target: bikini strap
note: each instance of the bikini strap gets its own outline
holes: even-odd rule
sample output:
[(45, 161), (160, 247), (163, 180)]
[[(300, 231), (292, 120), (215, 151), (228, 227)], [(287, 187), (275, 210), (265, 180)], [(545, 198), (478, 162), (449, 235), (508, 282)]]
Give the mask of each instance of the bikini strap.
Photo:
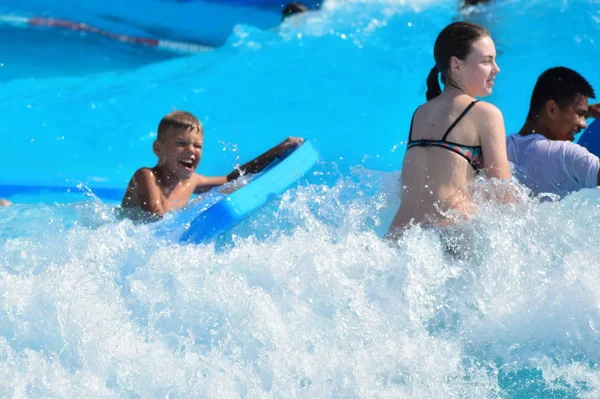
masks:
[(420, 105), (414, 112), (411, 121), (411, 123), (409, 132), (408, 143), (412, 142), (412, 131), (414, 120), (416, 113), (420, 107)]
[(446, 139), (449, 134), (452, 130), (460, 121), (469, 111), (478, 101), (479, 100), (474, 100), (474, 101), (470, 103), (467, 107), (451, 125), (446, 132), (442, 138), (441, 141), (446, 141)]

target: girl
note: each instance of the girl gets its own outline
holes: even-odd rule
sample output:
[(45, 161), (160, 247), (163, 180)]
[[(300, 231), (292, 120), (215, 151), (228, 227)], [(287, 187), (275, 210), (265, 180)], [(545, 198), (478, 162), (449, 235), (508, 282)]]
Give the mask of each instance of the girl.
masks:
[[(464, 22), (455, 22), (443, 29), (436, 40), (434, 48), (435, 65), (427, 78), (427, 102), (418, 108), (412, 118), (407, 149), (403, 164), (401, 176), (402, 184), (401, 205), (387, 234), (393, 239), (410, 224), (441, 225), (450, 224), (449, 213), (467, 218), (473, 211), (470, 205), (471, 195), (463, 188), (483, 171), (488, 178), (510, 179), (510, 173), (506, 152), (505, 129), (502, 114), (494, 105), (474, 99), (491, 94), (495, 77), (500, 71), (496, 63), (496, 49), (488, 31), (477, 25)], [(439, 74), (444, 85), (443, 93), (438, 80)]]

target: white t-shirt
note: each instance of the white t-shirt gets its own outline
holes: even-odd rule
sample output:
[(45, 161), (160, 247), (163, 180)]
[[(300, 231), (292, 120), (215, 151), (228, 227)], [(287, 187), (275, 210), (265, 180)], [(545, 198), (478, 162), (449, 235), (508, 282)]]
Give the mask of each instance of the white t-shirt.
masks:
[(508, 159), (514, 166), (513, 172), (519, 181), (532, 190), (534, 195), (542, 193), (553, 193), (562, 197), (572, 192), (580, 189), (597, 187), (600, 164), (599, 158), (592, 154), (585, 148), (569, 141), (561, 141), (551, 140), (539, 134), (534, 134), (523, 136), (517, 134), (507, 135), (507, 151)]

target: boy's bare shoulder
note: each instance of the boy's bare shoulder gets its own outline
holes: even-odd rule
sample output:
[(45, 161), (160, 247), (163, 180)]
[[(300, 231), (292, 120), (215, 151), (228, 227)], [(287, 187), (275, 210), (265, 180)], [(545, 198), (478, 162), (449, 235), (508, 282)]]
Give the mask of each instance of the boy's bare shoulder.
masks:
[(126, 192), (126, 197), (130, 197), (132, 193), (136, 193), (140, 187), (140, 186), (145, 187), (156, 183), (156, 178), (152, 168), (142, 167), (135, 172), (129, 182)]
[(156, 178), (156, 175), (152, 168), (146, 167), (142, 167), (135, 172), (130, 180), (122, 202), (122, 206), (127, 207), (139, 207), (143, 197), (150, 195), (160, 188), (159, 184)]
[(131, 188), (137, 188), (139, 184), (150, 184), (156, 181), (156, 176), (152, 168), (146, 167), (142, 167), (137, 170), (133, 175), (130, 181), (129, 186)]
[(153, 170), (151, 169), (153, 168), (145, 167), (141, 167), (143, 168), (139, 168), (134, 174), (133, 177), (137, 179), (138, 178), (147, 178), (151, 177), (154, 178), (155, 175)]

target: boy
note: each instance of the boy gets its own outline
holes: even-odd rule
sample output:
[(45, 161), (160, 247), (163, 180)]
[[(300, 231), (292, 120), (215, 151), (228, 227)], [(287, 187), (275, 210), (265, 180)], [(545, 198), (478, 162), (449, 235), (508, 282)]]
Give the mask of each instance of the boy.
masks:
[(201, 160), (203, 144), (203, 128), (198, 119), (188, 112), (182, 111), (174, 111), (165, 116), (160, 122), (156, 139), (153, 144), (153, 151), (158, 157), (158, 164), (152, 168), (145, 167), (136, 171), (129, 183), (121, 206), (125, 209), (142, 211), (153, 219), (159, 218), (167, 212), (183, 207), (194, 193), (199, 194), (238, 178), (241, 173), (256, 173), (261, 171), (274, 159), (280, 156), (289, 149), (298, 146), (304, 141), (300, 138), (289, 138), (260, 156), (225, 176), (209, 177), (194, 173)]

